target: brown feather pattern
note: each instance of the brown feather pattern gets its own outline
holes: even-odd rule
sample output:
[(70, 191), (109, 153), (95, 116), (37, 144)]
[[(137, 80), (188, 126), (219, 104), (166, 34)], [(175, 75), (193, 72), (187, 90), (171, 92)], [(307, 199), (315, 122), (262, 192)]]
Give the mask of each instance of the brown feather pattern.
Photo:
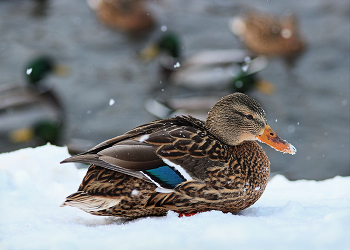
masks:
[[(144, 124), (124, 134), (101, 143), (87, 152), (68, 158), (62, 162), (88, 162), (92, 163), (77, 192), (67, 197), (63, 205), (74, 206), (95, 215), (116, 216), (132, 218), (147, 216), (164, 216), (169, 209), (181, 213), (191, 213), (218, 210), (225, 212), (236, 212), (251, 206), (260, 198), (266, 187), (270, 172), (270, 163), (265, 153), (257, 142), (250, 140), (246, 140), (236, 145), (228, 145), (219, 140), (208, 127), (212, 121), (229, 120), (229, 115), (221, 116), (215, 113), (215, 119), (207, 119), (207, 124), (190, 116), (176, 117)], [(181, 166), (186, 173), (180, 173), (190, 177), (176, 186), (172, 189), (161, 189), (143, 173), (148, 170), (167, 165)], [(251, 103), (256, 111), (251, 111), (256, 118), (249, 129), (253, 135), (260, 133), (266, 124), (265, 113), (255, 101)], [(247, 108), (245, 104), (240, 108), (242, 102), (235, 105), (242, 112), (231, 112), (232, 108), (229, 109), (233, 116), (232, 120), (244, 120), (236, 124), (250, 124), (243, 114)], [(229, 136), (236, 135), (237, 131), (244, 131), (244, 127), (234, 128), (223, 126), (219, 129), (222, 136), (226, 132)], [(235, 94), (227, 98), (235, 97), (249, 98), (242, 94)]]
[[(170, 160), (175, 164), (185, 166), (187, 171), (197, 180), (185, 182), (176, 187), (174, 192), (167, 194), (155, 192), (156, 185), (140, 178), (94, 165), (90, 167), (77, 192), (72, 196), (67, 197), (65, 205), (69, 205), (80, 196), (87, 194), (96, 198), (104, 197), (120, 199), (119, 203), (110, 208), (97, 211), (86, 211), (96, 215), (110, 215), (127, 217), (154, 216), (164, 215), (168, 209), (186, 213), (199, 212), (213, 210), (220, 210), (226, 212), (235, 212), (250, 206), (260, 197), (266, 186), (269, 174), (269, 163), (266, 156), (259, 145), (255, 142), (247, 142), (238, 146), (227, 146), (221, 143), (203, 129), (203, 123), (197, 122), (190, 126), (195, 118), (183, 117), (169, 119), (168, 121), (154, 122), (148, 125), (134, 129), (135, 141), (140, 138), (139, 134), (149, 133), (151, 129), (160, 130), (153, 133), (145, 142), (154, 147), (157, 155)], [(119, 143), (119, 138), (108, 142), (114, 146)], [(248, 149), (244, 155), (239, 154), (242, 148)], [(257, 183), (251, 183), (251, 178), (257, 178)], [(132, 195), (134, 189), (138, 196)], [(187, 126), (178, 126), (187, 122)], [(260, 172), (265, 172), (262, 179)], [(65, 161), (73, 161), (74, 157)], [(254, 189), (259, 186), (258, 192)], [(129, 132), (131, 139), (133, 134)]]

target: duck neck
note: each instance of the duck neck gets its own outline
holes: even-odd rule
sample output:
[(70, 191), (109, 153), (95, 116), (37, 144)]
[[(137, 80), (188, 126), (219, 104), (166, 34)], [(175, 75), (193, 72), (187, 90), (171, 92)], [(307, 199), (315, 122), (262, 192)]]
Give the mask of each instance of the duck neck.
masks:
[(248, 207), (252, 205), (260, 198), (264, 191), (266, 187), (269, 180), (270, 172), (270, 163), (267, 156), (263, 150), (257, 142), (253, 141), (246, 141), (241, 144), (236, 146), (230, 146), (229, 150), (234, 158), (238, 161), (236, 162), (234, 161), (231, 167), (232, 171), (234, 172), (234, 176), (238, 177), (241, 182), (242, 189), (245, 194), (250, 198), (245, 201), (243, 209)]
[[(236, 146), (230, 146), (229, 150), (232, 155), (237, 161), (239, 164), (232, 166), (234, 171), (235, 175), (241, 175), (249, 179), (259, 179), (259, 190), (264, 190), (269, 179), (270, 173), (270, 164), (269, 160), (267, 156), (259, 144), (255, 141), (246, 141)], [(257, 184), (249, 184), (254, 186), (252, 188), (256, 189), (258, 188)]]
[[(238, 133), (236, 130), (232, 130), (228, 129), (229, 125), (225, 127), (217, 126), (218, 122), (223, 124), (227, 124), (231, 122), (230, 120), (226, 120), (225, 122), (221, 122), (221, 120), (225, 118), (215, 115), (208, 115), (207, 119), (205, 123), (205, 128), (216, 138), (221, 142), (227, 145), (237, 145), (241, 143), (241, 141), (239, 141)], [(210, 114), (211, 110), (209, 113)]]

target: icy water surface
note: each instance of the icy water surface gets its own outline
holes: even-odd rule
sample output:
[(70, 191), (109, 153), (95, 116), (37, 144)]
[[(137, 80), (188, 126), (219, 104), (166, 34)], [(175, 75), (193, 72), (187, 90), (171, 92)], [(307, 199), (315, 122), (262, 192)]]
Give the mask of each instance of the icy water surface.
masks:
[[(265, 109), (270, 125), (280, 136), (293, 144), (299, 150), (295, 156), (284, 155), (264, 145), (272, 166), (272, 171), (282, 174), (291, 179), (324, 179), (339, 175), (349, 175), (349, 56), (350, 12), (349, 1), (314, 0), (310, 1), (263, 1), (253, 0), (245, 1), (203, 0), (166, 0), (150, 1), (151, 12), (157, 19), (158, 25), (153, 33), (139, 38), (133, 38), (109, 29), (97, 22), (95, 15), (88, 7), (85, 1), (54, 0), (47, 3), (47, 8), (41, 16), (32, 15), (37, 1), (14, 1), (0, 1), (0, 86), (8, 84), (24, 84), (23, 66), (28, 59), (39, 54), (48, 54), (70, 67), (70, 75), (64, 78), (50, 77), (46, 80), (58, 93), (66, 107), (68, 120), (66, 138), (78, 138), (90, 141), (92, 145), (125, 132), (134, 127), (156, 119), (144, 109), (144, 103), (152, 89), (157, 85), (157, 62), (146, 63), (139, 60), (136, 55), (149, 41), (152, 37), (166, 28), (180, 34), (183, 45), (183, 53), (187, 54), (207, 49), (221, 49), (242, 48), (239, 40), (230, 33), (227, 23), (232, 16), (240, 13), (247, 6), (251, 6), (280, 15), (290, 10), (298, 15), (302, 33), (309, 43), (308, 49), (298, 62), (294, 73), (298, 76), (298, 86), (290, 80), (282, 60), (273, 58), (267, 67), (260, 73), (261, 77), (275, 84), (277, 91), (274, 95), (268, 96), (255, 92), (249, 94), (259, 101)], [(21, 127), (16, 121), (3, 120), (0, 123), (3, 131), (6, 127)], [(8, 146), (3, 142), (0, 146), (2, 152), (16, 149)]]

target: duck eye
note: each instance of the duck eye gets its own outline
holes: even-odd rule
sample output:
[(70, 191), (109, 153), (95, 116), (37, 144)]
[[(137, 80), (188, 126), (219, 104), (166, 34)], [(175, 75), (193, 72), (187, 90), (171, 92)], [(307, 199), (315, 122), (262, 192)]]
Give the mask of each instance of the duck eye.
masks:
[(246, 115), (246, 118), (250, 120), (254, 119), (252, 118), (254, 117), (250, 114)]

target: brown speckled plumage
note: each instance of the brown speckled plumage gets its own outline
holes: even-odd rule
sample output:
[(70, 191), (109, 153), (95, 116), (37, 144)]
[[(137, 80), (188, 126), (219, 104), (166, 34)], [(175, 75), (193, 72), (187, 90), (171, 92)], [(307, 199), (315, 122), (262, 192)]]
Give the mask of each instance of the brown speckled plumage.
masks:
[[(267, 158), (260, 146), (255, 142), (245, 142), (238, 146), (232, 146), (222, 150), (223, 154), (214, 159), (208, 158), (216, 162), (206, 169), (204, 181), (190, 181), (182, 184), (175, 188), (175, 191), (169, 194), (153, 195), (147, 205), (150, 206), (159, 206), (182, 213), (188, 213), (201, 212), (213, 210), (219, 210), (225, 212), (236, 212), (244, 209), (252, 205), (259, 199), (266, 187), (269, 177), (269, 163)], [(248, 150), (252, 150), (253, 154), (242, 154), (241, 149)], [(251, 164), (256, 164), (253, 168)]]
[(132, 34), (142, 33), (151, 31), (155, 26), (155, 21), (151, 13), (147, 10), (145, 6), (144, 1), (140, 0), (89, 0), (91, 6), (96, 12), (98, 18), (100, 22), (111, 28), (126, 32)]
[[(242, 131), (246, 131), (258, 138), (263, 132), (267, 125), (265, 115), (261, 107), (254, 111), (253, 106), (259, 104), (245, 95), (237, 93), (224, 98), (224, 100), (235, 100), (233, 107), (223, 109), (223, 119), (236, 119), (243, 128), (236, 128), (226, 127), (218, 116), (215, 124), (210, 125), (190, 116), (177, 117), (153, 122), (140, 126), (120, 136), (102, 143), (85, 153), (67, 159), (63, 162), (79, 162), (92, 163), (77, 192), (68, 197), (64, 205), (74, 206), (92, 214), (133, 218), (148, 216), (163, 216), (169, 210), (187, 214), (191, 213), (218, 210), (225, 212), (235, 212), (245, 209), (253, 204), (260, 198), (266, 187), (269, 177), (269, 161), (266, 155), (258, 143), (252, 140), (244, 140), (236, 145), (228, 145), (219, 140), (207, 127), (219, 125), (223, 127), (219, 130), (227, 131), (227, 135), (232, 134), (227, 130)], [(178, 174), (186, 179), (173, 188), (169, 188), (166, 183), (160, 181), (156, 178), (150, 179), (148, 171), (165, 165), (174, 166)], [(246, 100), (251, 101), (252, 109), (247, 110)], [(219, 101), (218, 105), (221, 109), (224, 102)], [(244, 129), (245, 124), (250, 124), (250, 128)], [(250, 112), (254, 118), (249, 117)]]
[(250, 11), (244, 15), (234, 18), (231, 24), (231, 29), (241, 40), (248, 49), (256, 55), (279, 56), (285, 59), (287, 63), (292, 65), (296, 59), (303, 53), (306, 48), (306, 41), (301, 36), (298, 27), (296, 18), (290, 14), (279, 18), (267, 13), (255, 11)]

